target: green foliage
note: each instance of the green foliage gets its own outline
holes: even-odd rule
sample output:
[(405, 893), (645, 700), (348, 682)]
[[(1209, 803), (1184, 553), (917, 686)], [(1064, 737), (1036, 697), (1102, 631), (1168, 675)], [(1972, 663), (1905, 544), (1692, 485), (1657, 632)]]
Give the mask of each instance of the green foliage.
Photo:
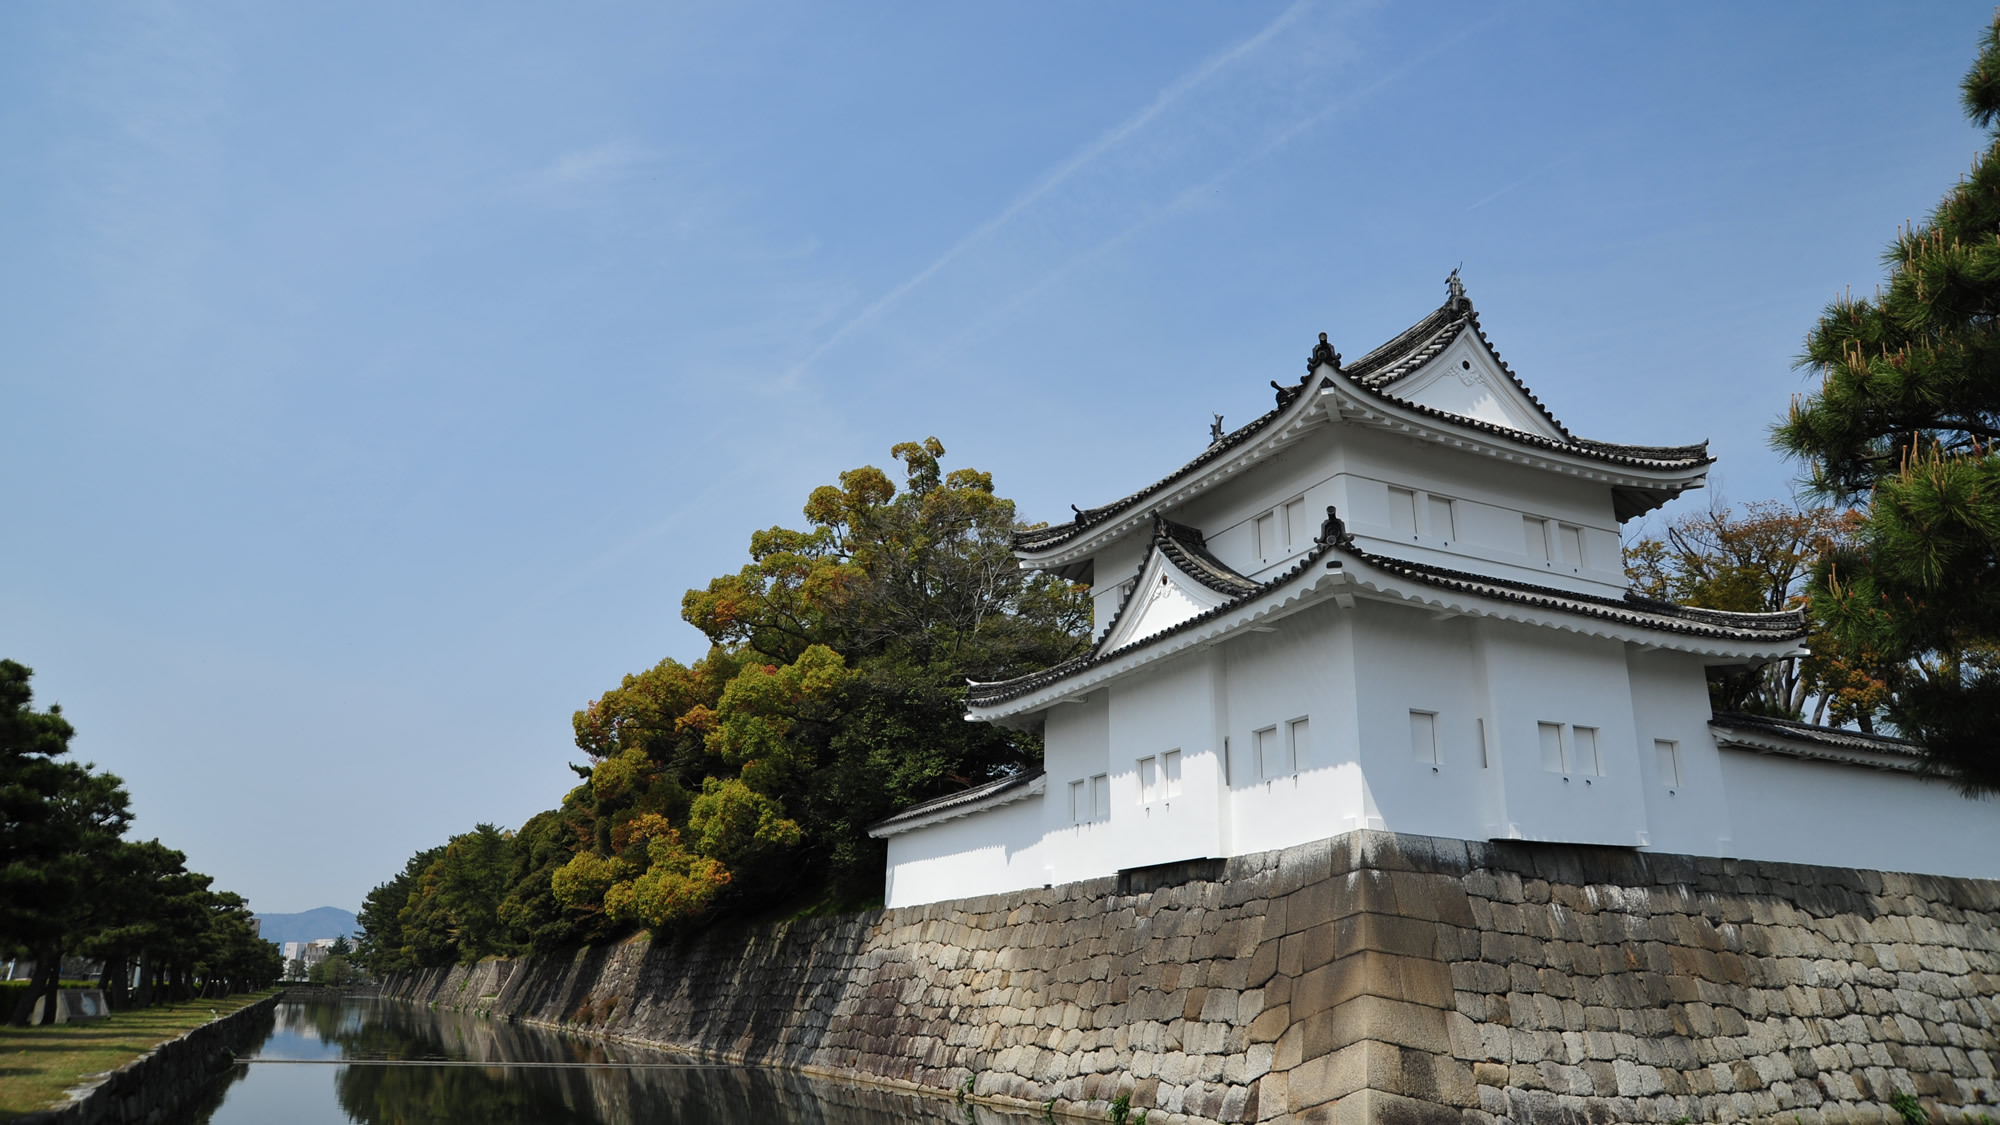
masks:
[[(1970, 792), (2000, 789), (2000, 756), (1993, 751), (1986, 718), (2000, 708), (2000, 489), (2000, 319), (2000, 130), (1924, 223), (1904, 227), (1884, 256), (1889, 276), (1873, 298), (1842, 297), (1829, 305), (1807, 341), (1801, 364), (1821, 376), (1818, 389), (1798, 399), (1774, 434), (1777, 445), (1807, 464), (1815, 488), (1836, 499), (1866, 501), (1866, 519), (1855, 537), (1816, 566), (1811, 592), (1815, 615), (1848, 652), (1867, 654), (1886, 671), (1887, 718), (1922, 746), (1931, 765)], [(1964, 110), (1981, 126), (1994, 127), (2000, 79), (2000, 18), (1996, 18), (1962, 87)]]
[(1922, 1107), (1914, 1094), (1908, 1091), (1898, 1091), (1892, 1095), (1890, 1101), (1891, 1107), (1900, 1117), (1905, 1125), (1929, 1125), (1930, 1119), (1928, 1112)]
[(1117, 1125), (1125, 1125), (1131, 1113), (1131, 1093), (1127, 1091), (1120, 1091), (1111, 1101), (1107, 1115), (1107, 1119)]
[(257, 939), (246, 902), (236, 895), (211, 891), (209, 877), (186, 870), (184, 855), (156, 841), (134, 842), (123, 839), (131, 820), (130, 799), (120, 778), (65, 759), (74, 731), (56, 705), (41, 713), (32, 708), (31, 669), (10, 660), (0, 660), (0, 953), (29, 955), (38, 963), (35, 982), (12, 1008), (14, 1023), (25, 1022), (34, 998), (56, 989), (55, 970), (65, 954), (82, 953), (104, 960), (103, 985), (114, 1008), (128, 1006), (127, 971), (136, 962), (144, 972), (139, 1004), (150, 1002), (157, 987), (179, 999), (201, 992), (218, 995), (262, 987), (281, 975), (277, 948)]
[(751, 535), (749, 564), (685, 596), (682, 615), (712, 640), (710, 652), (689, 666), (670, 660), (624, 678), (572, 717), (576, 744), (590, 759), (560, 808), (531, 820), (512, 841), (516, 878), (488, 922), (472, 916), (494, 900), (490, 881), (471, 880), (481, 891), (448, 903), (448, 877), (466, 879), (457, 841), (375, 890), (363, 910), (364, 949), (376, 971), (437, 964), (512, 948), (545, 949), (604, 937), (625, 928), (686, 929), (732, 912), (769, 916), (806, 906), (853, 905), (879, 899), (884, 853), (865, 827), (896, 809), (1034, 763), (1040, 743), (1020, 733), (963, 721), (966, 680), (1004, 678), (1048, 666), (1083, 651), (1091, 614), (1085, 592), (1065, 581), (1020, 570), (1011, 553), (1014, 506), (994, 493), (989, 473), (943, 469), (944, 446), (934, 438), (892, 448), (905, 470), (902, 489), (872, 465), (851, 470), (807, 497), (805, 529), (771, 528)]

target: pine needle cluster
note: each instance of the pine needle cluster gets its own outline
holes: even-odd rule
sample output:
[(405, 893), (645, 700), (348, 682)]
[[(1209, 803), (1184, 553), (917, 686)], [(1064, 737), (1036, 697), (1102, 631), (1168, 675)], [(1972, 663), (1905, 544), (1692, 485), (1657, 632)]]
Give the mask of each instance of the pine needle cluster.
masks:
[(1806, 462), (1815, 489), (1835, 501), (1866, 503), (1862, 530), (1820, 561), (1810, 590), (1814, 614), (1835, 644), (1878, 655), (1890, 670), (1889, 721), (1922, 746), (1931, 765), (1969, 791), (2000, 790), (2000, 767), (1993, 721), (2000, 713), (2000, 439), (2000, 138), (2000, 17), (1996, 17), (1962, 86), (1964, 110), (1989, 133), (1989, 146), (1923, 223), (1907, 223), (1884, 254), (1886, 282), (1872, 298), (1844, 296), (1830, 304), (1809, 337), (1799, 364), (1821, 376), (1818, 390), (1798, 399), (1773, 433), (1776, 446)]

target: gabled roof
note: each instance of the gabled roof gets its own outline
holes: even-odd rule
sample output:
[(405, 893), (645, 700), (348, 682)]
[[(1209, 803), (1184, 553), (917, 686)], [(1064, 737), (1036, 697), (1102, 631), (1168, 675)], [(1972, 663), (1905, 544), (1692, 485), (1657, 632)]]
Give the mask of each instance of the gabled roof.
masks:
[(1743, 713), (1721, 712), (1709, 721), (1718, 743), (1724, 747), (1857, 765), (1900, 772), (1923, 772), (1924, 764), (1917, 745), (1899, 738)]
[[(1455, 270), (1447, 280), (1447, 303), (1352, 364), (1343, 366), (1339, 355), (1323, 340), (1308, 359), (1306, 376), (1291, 387), (1274, 383), (1276, 408), (1220, 438), (1174, 472), (1121, 499), (1094, 508), (1076, 509), (1073, 520), (1015, 533), (1015, 550), (1029, 555), (1049, 551), (1203, 471), (1291, 415), (1303, 415), (1314, 407), (1314, 391), (1345, 385), (1388, 405), (1511, 443), (1646, 472), (1689, 472), (1711, 464), (1706, 442), (1674, 446), (1645, 446), (1597, 441), (1576, 436), (1564, 427), (1507, 365), (1480, 326), (1477, 314)], [(1394, 393), (1396, 385), (1420, 369), (1468, 332), (1560, 438), (1556, 439), (1415, 403)], [(1664, 503), (1674, 490), (1645, 490), (1643, 495), (1619, 499), (1618, 518), (1626, 519)]]
[[(1166, 623), (1155, 627), (1155, 631), (1257, 593), (1261, 586), (1223, 563), (1208, 551), (1202, 532), (1155, 514), (1152, 544), (1138, 570), (1134, 586), (1103, 631), (1091, 653), (1111, 651), (1141, 641), (1152, 633), (1134, 634), (1134, 628), (1144, 628), (1149, 621)], [(1158, 591), (1145, 588), (1158, 577)], [(1175, 573), (1187, 581), (1176, 584)], [(1168, 600), (1158, 603), (1155, 594)]]
[[(1331, 507), (1314, 547), (1287, 571), (1263, 583), (1249, 582), (1248, 590), (1186, 621), (1113, 649), (1103, 641), (1089, 653), (1044, 670), (1008, 680), (969, 685), (967, 703), (976, 709), (997, 707), (1255, 604), (1318, 571), (1323, 558), (1328, 569), (1342, 569), (1350, 559), (1358, 566), (1345, 569), (1345, 577), (1353, 583), (1381, 588), (1381, 579), (1398, 580), (1474, 598), (1610, 623), (1616, 626), (1735, 644), (1772, 645), (1794, 642), (1806, 636), (1803, 610), (1774, 613), (1739, 613), (1687, 607), (1628, 594), (1622, 598), (1582, 594), (1526, 582), (1470, 573), (1366, 551), (1357, 544)], [(1105, 640), (1116, 634), (1116, 617)]]
[(1208, 551), (1203, 533), (1197, 529), (1155, 514), (1156, 528), (1153, 545), (1185, 574), (1218, 593), (1234, 597), (1245, 596), (1256, 591), (1259, 584), (1226, 565)]
[(1045, 770), (1036, 768), (1018, 772), (905, 808), (868, 827), (866, 831), (871, 837), (882, 838), (937, 822), (956, 818), (1023, 799), (1046, 790)]

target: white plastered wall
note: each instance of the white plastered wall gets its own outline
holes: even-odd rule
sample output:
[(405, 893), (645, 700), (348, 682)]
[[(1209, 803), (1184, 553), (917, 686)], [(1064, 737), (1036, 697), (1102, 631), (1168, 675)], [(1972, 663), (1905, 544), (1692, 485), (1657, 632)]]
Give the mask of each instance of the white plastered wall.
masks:
[(996, 893), (1043, 885), (1047, 880), (1042, 852), (1045, 833), (1043, 799), (1029, 797), (1001, 806), (894, 835), (887, 839), (885, 905), (892, 907)]
[[(1357, 662), (1361, 759), (1377, 823), (1368, 826), (1403, 832), (1464, 838), (1481, 834), (1487, 822), (1482, 795), (1492, 772), (1482, 765), (1481, 720), (1488, 720), (1471, 618), (1440, 618), (1421, 608), (1362, 601), (1354, 609)], [(1418, 754), (1411, 712), (1426, 714), (1435, 759)]]
[[(1641, 651), (1637, 646), (1627, 646), (1627, 665), (1631, 687), (1639, 773), (1646, 812), (1647, 844), (1655, 850), (1680, 854), (1731, 855), (1731, 810), (1741, 799), (1727, 788), (1718, 751), (1707, 723), (1711, 710), (1703, 664), (1698, 656), (1664, 650)], [(1656, 744), (1662, 741), (1671, 744), (1664, 754)]]
[(1724, 748), (1720, 752), (1720, 767), (1733, 810), (1732, 841), (1725, 855), (1811, 864), (1992, 879), (2000, 874), (2000, 801), (1965, 798), (1947, 784), (1903, 773)]
[[(1225, 822), (1228, 826), (1227, 854), (1247, 854), (1330, 836), (1359, 827), (1375, 827), (1360, 764), (1354, 688), (1354, 641), (1352, 623), (1336, 605), (1323, 603), (1277, 622), (1270, 632), (1243, 632), (1221, 647), (1225, 707), (1221, 719), (1228, 745)], [(1295, 769), (1266, 778), (1257, 758), (1256, 732), (1268, 729), (1284, 748), (1293, 721), (1307, 719), (1308, 748), (1292, 764)]]
[[(1489, 761), (1498, 784), (1498, 822), (1487, 826), (1490, 837), (1638, 846), (1649, 840), (1636, 739), (1633, 698), (1623, 642), (1487, 619), (1476, 623), (1471, 632), (1484, 669), (1493, 715), (1488, 732)], [(1593, 729), (1602, 771), (1573, 757), (1567, 770), (1544, 765), (1541, 723), (1558, 725), (1561, 738), (1574, 748), (1576, 727)]]

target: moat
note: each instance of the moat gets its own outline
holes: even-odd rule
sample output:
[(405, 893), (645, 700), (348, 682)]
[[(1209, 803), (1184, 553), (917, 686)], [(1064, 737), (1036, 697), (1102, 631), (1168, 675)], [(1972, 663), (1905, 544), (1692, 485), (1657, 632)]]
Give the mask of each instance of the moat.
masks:
[(689, 1056), (431, 1009), (395, 1000), (356, 997), (280, 1003), (271, 1014), (271, 1031), (178, 1125), (261, 1125), (278, 1120), (300, 1125), (381, 1125), (419, 1121), (442, 1125), (568, 1125), (808, 1123), (828, 1125), (978, 1125), (986, 1123), (1021, 1125), (1037, 1119), (890, 1090), (771, 1069), (712, 1063)]

